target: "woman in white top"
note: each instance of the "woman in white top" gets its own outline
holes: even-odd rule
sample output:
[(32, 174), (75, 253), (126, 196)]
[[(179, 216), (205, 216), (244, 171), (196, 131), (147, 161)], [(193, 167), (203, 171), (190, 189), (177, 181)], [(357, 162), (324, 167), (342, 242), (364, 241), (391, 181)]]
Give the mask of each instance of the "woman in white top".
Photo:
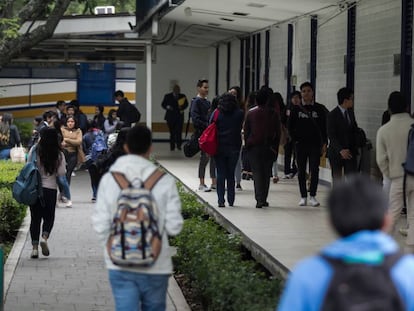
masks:
[(30, 228), (30, 232), (33, 249), (31, 253), (31, 258), (38, 258), (39, 254), (38, 252), (39, 238), (43, 256), (49, 256), (49, 250), (47, 242), (54, 224), (55, 214), (55, 209), (57, 197), (57, 185), (56, 180), (57, 176), (63, 176), (66, 172), (66, 163), (65, 158), (60, 146), (56, 129), (52, 128), (48, 128), (41, 131), (41, 137), (38, 144), (32, 149), (29, 155), (29, 162), (33, 156), (37, 156), (37, 165), (41, 174), (43, 195), (43, 200), (38, 200), (35, 204), (30, 206), (31, 219)]

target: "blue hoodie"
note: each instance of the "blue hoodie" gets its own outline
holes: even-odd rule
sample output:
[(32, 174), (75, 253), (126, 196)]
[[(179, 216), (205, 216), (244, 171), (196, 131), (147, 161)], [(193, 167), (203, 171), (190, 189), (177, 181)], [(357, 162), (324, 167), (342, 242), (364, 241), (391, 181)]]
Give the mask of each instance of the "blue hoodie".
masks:
[[(319, 256), (313, 256), (302, 261), (292, 271), (287, 282), (277, 310), (280, 311), (319, 311), (323, 302), (333, 274), (333, 270), (329, 264)], [(368, 263), (375, 264), (380, 256), (398, 252), (398, 244), (388, 235), (381, 231), (361, 231), (350, 236), (337, 240), (320, 251), (330, 257), (353, 259)], [(391, 276), (402, 299), (405, 304), (407, 310), (414, 311), (414, 256), (410, 255), (406, 255), (397, 262), (391, 270)]]

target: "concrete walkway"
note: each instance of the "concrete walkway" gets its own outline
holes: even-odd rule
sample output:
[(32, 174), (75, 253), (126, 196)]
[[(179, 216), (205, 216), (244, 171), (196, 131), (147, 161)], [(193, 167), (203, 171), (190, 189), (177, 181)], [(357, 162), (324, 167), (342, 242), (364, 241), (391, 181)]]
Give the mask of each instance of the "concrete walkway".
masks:
[[(80, 170), (72, 180), (72, 194), (73, 208), (60, 207), (56, 209), (56, 215), (55, 224), (48, 244), (51, 252), (50, 257), (43, 257), (41, 254), (39, 259), (30, 259), (31, 245), (29, 230), (30, 221), (29, 210), (15, 244), (5, 266), (5, 311), (109, 311), (114, 310), (114, 305), (103, 260), (103, 251), (92, 228), (90, 218), (92, 209), (90, 183), (88, 173)], [(170, 278), (167, 303), (167, 311), (181, 311), (190, 310), (174, 278)]]
[[(38, 260), (29, 259), (31, 248), (28, 232), (29, 218), (27, 216), (5, 267), (6, 311), (52, 310), (67, 311), (105, 311), (114, 310), (113, 302), (103, 261), (102, 250), (98, 243), (90, 222), (90, 216), (92, 204), (89, 178), (86, 172), (80, 172), (72, 179), (73, 209), (57, 208), (55, 225), (49, 242), (51, 254), (47, 259), (41, 256)], [(279, 272), (285, 275), (301, 258), (315, 253), (325, 244), (333, 240), (335, 236), (328, 223), (326, 210), (324, 202), (329, 189), (325, 186), (319, 186), (317, 198), (321, 201), (321, 207), (298, 207), (299, 192), (296, 178), (289, 180), (281, 180), (276, 184), (271, 184), (269, 198), (270, 207), (256, 210), (253, 189), (253, 181), (242, 181), (243, 191), (236, 192), (235, 207), (217, 208), (217, 192), (197, 192), (199, 181), (197, 177), (198, 165), (198, 155), (191, 159), (185, 158), (180, 151), (170, 152), (168, 143), (154, 143), (153, 156), (161, 165), (190, 189), (195, 191), (205, 203), (210, 213), (231, 232), (237, 232), (241, 234), (247, 247), (251, 249), (253, 256), (273, 273)], [(184, 311), (189, 309), (176, 282), (171, 278), (168, 294), (168, 311)], [(206, 178), (208, 185), (211, 179)]]

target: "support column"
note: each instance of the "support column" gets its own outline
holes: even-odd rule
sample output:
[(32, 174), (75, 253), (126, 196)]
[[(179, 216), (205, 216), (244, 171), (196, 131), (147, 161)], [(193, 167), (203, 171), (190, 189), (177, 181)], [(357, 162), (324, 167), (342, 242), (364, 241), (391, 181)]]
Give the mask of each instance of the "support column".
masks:
[(227, 67), (226, 78), (227, 88), (226, 92), (231, 87), (230, 82), (231, 64), (231, 42), (228, 42), (227, 45)]
[(313, 86), (315, 90), (315, 96), (316, 94), (316, 78), (317, 58), (317, 39), (318, 25), (318, 21), (317, 16), (312, 16), (311, 19), (311, 43), (310, 64), (310, 81)]
[(294, 29), (292, 24), (288, 24), (288, 32), (287, 61), (286, 72), (287, 86), (286, 99), (286, 103), (290, 103), (290, 95), (293, 91), (292, 84), (292, 80), (293, 62), (292, 64), (293, 56), (293, 35)]
[(270, 30), (266, 30), (265, 35), (265, 59), (264, 78), (264, 84), (265, 86), (269, 86), (269, 81), (270, 63)]
[(406, 99), (407, 103), (410, 103), (410, 111), (411, 109), (411, 104), (412, 82), (412, 47), (413, 25), (413, 0), (402, 0), (402, 10), (401, 33), (401, 65), (400, 84), (400, 90)]
[(151, 42), (146, 45), (146, 124), (148, 128), (152, 130), (152, 44)]
[(348, 3), (347, 34), (347, 44), (346, 67), (346, 86), (354, 91), (355, 79), (355, 49), (356, 43), (355, 45), (356, 39), (356, 7), (355, 3)]
[(219, 46), (217, 46), (216, 49), (216, 56), (215, 73), (215, 95), (219, 95)]

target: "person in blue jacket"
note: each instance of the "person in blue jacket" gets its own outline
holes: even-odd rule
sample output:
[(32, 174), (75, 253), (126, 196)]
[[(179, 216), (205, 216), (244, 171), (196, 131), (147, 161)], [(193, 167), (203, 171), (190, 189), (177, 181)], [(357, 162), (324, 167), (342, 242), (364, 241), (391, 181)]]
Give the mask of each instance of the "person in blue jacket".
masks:
[[(362, 175), (351, 175), (348, 179), (339, 183), (337, 188), (333, 189), (328, 198), (328, 205), (330, 216), (330, 221), (340, 238), (322, 249), (320, 253), (327, 257), (368, 264), (378, 264), (379, 258), (399, 252), (399, 246), (387, 232), (391, 226), (391, 218), (388, 212), (388, 203), (380, 186)], [(332, 266), (320, 254), (303, 260), (295, 267), (289, 277), (277, 310), (282, 311), (305, 311), (321, 310), (334, 272)], [(414, 255), (403, 255), (390, 269), (391, 279), (404, 305), (406, 310), (414, 310)]]

